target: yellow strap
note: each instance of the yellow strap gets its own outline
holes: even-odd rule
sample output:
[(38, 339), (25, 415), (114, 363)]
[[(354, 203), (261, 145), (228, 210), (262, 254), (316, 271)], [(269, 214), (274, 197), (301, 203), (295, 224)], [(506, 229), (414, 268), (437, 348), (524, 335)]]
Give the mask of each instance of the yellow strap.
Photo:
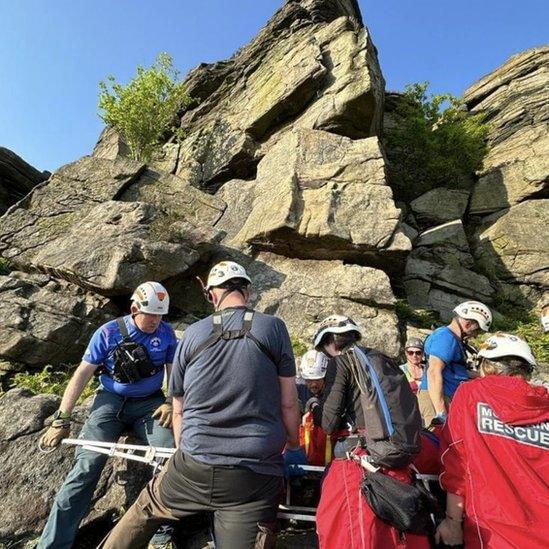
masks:
[(326, 435), (325, 446), (325, 465), (327, 465), (331, 462), (332, 458), (332, 445), (330, 437)]

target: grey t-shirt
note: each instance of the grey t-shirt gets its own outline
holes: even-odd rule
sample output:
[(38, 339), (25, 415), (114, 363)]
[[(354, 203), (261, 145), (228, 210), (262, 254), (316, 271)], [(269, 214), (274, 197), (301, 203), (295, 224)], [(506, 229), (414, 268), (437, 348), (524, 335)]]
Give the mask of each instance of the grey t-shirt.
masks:
[[(170, 383), (170, 395), (185, 396), (180, 448), (194, 458), (207, 464), (245, 466), (260, 474), (282, 475), (282, 451), (286, 442), (286, 432), (282, 421), (280, 388), (278, 377), (295, 377), (295, 362), (287, 329), (283, 320), (255, 311), (250, 332), (271, 352), (276, 364), (249, 338), (222, 340), (201, 352), (190, 364), (188, 362), (200, 344), (213, 334), (213, 322), (210, 316), (190, 326), (186, 331), (176, 351)], [(242, 325), (245, 307), (223, 309), (223, 329), (228, 330), (240, 330)]]

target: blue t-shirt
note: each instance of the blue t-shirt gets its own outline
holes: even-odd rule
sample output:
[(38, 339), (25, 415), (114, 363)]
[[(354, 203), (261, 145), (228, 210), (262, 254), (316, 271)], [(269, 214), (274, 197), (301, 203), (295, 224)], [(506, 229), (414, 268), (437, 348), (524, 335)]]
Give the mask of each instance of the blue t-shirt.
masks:
[[(236, 465), (246, 467), (258, 473), (282, 476), (282, 451), (288, 438), (282, 421), (279, 377), (295, 377), (295, 362), (287, 329), (283, 320), (255, 311), (250, 332), (273, 354), (274, 362), (249, 338), (221, 340), (203, 351), (196, 358), (192, 357), (199, 346), (214, 333), (212, 315), (188, 327), (176, 352), (170, 383), (170, 396), (184, 396), (184, 404), (180, 448), (199, 461), (212, 465)], [(246, 308), (236, 307), (223, 310), (222, 318), (224, 330), (240, 330)]]
[[(142, 344), (146, 349), (154, 365), (161, 368), (158, 372), (152, 376), (134, 383), (119, 383), (115, 381), (107, 374), (100, 374), (100, 382), (106, 390), (124, 397), (142, 397), (150, 395), (161, 389), (164, 373), (163, 364), (172, 363), (177, 343), (177, 339), (171, 326), (162, 320), (156, 331), (150, 334), (141, 331), (135, 324), (130, 314), (123, 319), (129, 334), (133, 342)], [(112, 320), (103, 325), (95, 332), (90, 341), (83, 357), (83, 361), (98, 366), (103, 364), (111, 373), (114, 369), (113, 352), (116, 346), (123, 341), (123, 337), (119, 329), (117, 320)]]
[[(466, 364), (466, 356), (462, 345), (456, 335), (452, 332), (448, 326), (438, 328), (430, 334), (425, 341), (424, 347), (427, 363), (430, 356), (435, 356), (444, 362), (446, 367), (442, 370), (443, 384), (443, 392), (445, 396), (452, 398), (460, 383), (468, 379)], [(423, 375), (420, 387), (421, 390), (428, 390), (427, 366)]]

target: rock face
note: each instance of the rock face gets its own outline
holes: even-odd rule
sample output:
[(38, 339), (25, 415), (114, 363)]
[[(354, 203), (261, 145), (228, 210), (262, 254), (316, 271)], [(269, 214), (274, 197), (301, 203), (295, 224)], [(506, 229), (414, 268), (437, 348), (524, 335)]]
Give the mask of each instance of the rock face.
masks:
[(252, 42), (227, 61), (210, 65), (201, 65), (191, 72), (185, 82), (190, 95), (200, 100), (200, 104), (184, 113), (181, 121), (188, 134), (180, 148), (176, 174), (196, 185), (214, 186), (234, 178), (250, 178), (255, 172), (258, 157), (262, 156), (263, 143), (281, 129), (290, 128), (322, 129), (356, 138), (374, 135), (380, 127), (384, 85), (375, 50), (367, 31), (362, 25), (356, 1), (313, 1), (287, 2)]
[(526, 51), (513, 57), (503, 65), (465, 91), (464, 98), (470, 111), (474, 113), (484, 113), (490, 126), (489, 141), (489, 151), (484, 161), (484, 167), (474, 191), (471, 202), (471, 215), (486, 215), (509, 207), (527, 199), (549, 197), (549, 105), (547, 101), (547, 90), (549, 86), (549, 46)]
[(486, 226), (477, 233), (475, 251), (476, 258), (485, 271), (505, 290), (505, 298), (520, 302), (525, 299), (533, 305), (542, 300), (544, 295), (549, 294), (549, 241), (548, 237), (549, 217), (549, 199), (526, 201), (514, 206), (501, 216), (495, 215), (495, 221), (489, 217), (486, 221)]
[[(0, 418), (2, 422), (0, 429), (0, 466), (3, 472), (0, 482), (0, 494), (3, 504), (0, 510), (0, 543), (12, 543), (18, 540), (38, 537), (44, 526), (54, 498), (74, 462), (74, 449), (63, 445), (53, 453), (45, 454), (38, 451), (38, 439), (44, 434), (45, 420), (58, 408), (60, 399), (51, 395), (34, 395), (22, 389), (14, 389), (0, 397)], [(128, 506), (134, 501), (145, 482), (150, 478), (151, 468), (145, 465), (128, 464), (122, 460), (109, 459), (95, 492), (90, 513), (83, 521), (84, 525), (100, 518), (106, 518), (118, 513), (122, 506)], [(75, 408), (71, 437), (76, 438), (86, 414), (87, 405)]]
[(46, 364), (57, 365), (62, 363), (69, 364), (79, 362), (93, 332), (103, 323), (117, 316), (119, 311), (107, 298), (91, 293), (64, 281), (56, 280), (47, 275), (13, 272), (8, 276), (0, 276), (0, 358), (8, 361), (22, 363), (32, 368), (39, 368)]
[(470, 191), (455, 189), (437, 188), (427, 192), (411, 202), (410, 207), (418, 224), (422, 227), (428, 227), (463, 218), (468, 202)]
[(269, 253), (261, 253), (249, 267), (251, 275), (258, 290), (258, 296), (255, 306), (260, 310), (279, 316), (284, 319), (292, 336), (297, 337), (308, 343), (312, 340), (321, 320), (332, 313), (350, 315), (364, 330), (363, 343), (367, 346), (375, 347), (394, 357), (398, 355), (400, 347), (400, 337), (397, 318), (394, 308), (395, 300), (387, 275), (380, 270), (354, 265), (348, 265), (335, 261), (322, 261), (289, 259)]
[(256, 183), (253, 188), (253, 201), (251, 212), (239, 232), (234, 237), (232, 241), (250, 243), (254, 248), (270, 250), (283, 255), (320, 259), (357, 259), (375, 261), (377, 257), (410, 250), (410, 242), (399, 230), (400, 211), (394, 205), (391, 189), (386, 185), (383, 156), (377, 138), (355, 140), (316, 130), (300, 130), (289, 133), (274, 146), (259, 164)]
[(205, 253), (210, 243), (216, 240), (217, 232), (212, 228), (225, 206), (221, 201), (189, 186), (172, 176), (146, 170), (144, 165), (122, 158), (110, 159), (87, 157), (58, 171), (48, 184), (37, 189), (22, 202), (17, 209), (5, 216), (0, 231), (0, 252), (16, 267), (22, 269), (39, 269), (106, 295), (128, 293), (141, 282), (148, 279), (160, 280), (183, 273)]
[(13, 152), (6, 148), (0, 146), (0, 216), (12, 205), (21, 199), (33, 189), (37, 185), (48, 178), (50, 174), (47, 172), (40, 172), (26, 162)]
[(547, 215), (549, 192), (549, 107), (547, 100), (547, 91), (549, 84), (549, 45), (526, 51), (513, 57), (499, 68), (482, 79), (466, 91), (464, 97), (470, 112), (485, 113), (490, 128), (488, 153), (485, 158), (483, 170), (474, 189), (470, 206), (470, 214), (476, 218), (478, 225), (473, 232), (475, 258), (504, 298), (519, 305), (533, 308), (549, 296), (547, 232)]

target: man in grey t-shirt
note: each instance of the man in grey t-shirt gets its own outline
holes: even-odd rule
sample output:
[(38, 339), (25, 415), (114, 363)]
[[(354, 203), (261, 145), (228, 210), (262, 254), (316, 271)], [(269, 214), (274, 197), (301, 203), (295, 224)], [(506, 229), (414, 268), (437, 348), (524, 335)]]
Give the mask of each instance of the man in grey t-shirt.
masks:
[(214, 305), (216, 312), (188, 328), (176, 352), (170, 383), (170, 393), (173, 397), (173, 427), (178, 451), (155, 480), (149, 484), (103, 544), (107, 548), (140, 547), (160, 522), (172, 521), (204, 511), (214, 511), (214, 534), (217, 549), (242, 549), (274, 546), (274, 524), (282, 485), (283, 465), (305, 463), (306, 459), (299, 445), (300, 414), (295, 383), (295, 362), (286, 326), (281, 319), (248, 309), (251, 281), (243, 267), (231, 261), (224, 261), (211, 269), (204, 291), (206, 298)]

